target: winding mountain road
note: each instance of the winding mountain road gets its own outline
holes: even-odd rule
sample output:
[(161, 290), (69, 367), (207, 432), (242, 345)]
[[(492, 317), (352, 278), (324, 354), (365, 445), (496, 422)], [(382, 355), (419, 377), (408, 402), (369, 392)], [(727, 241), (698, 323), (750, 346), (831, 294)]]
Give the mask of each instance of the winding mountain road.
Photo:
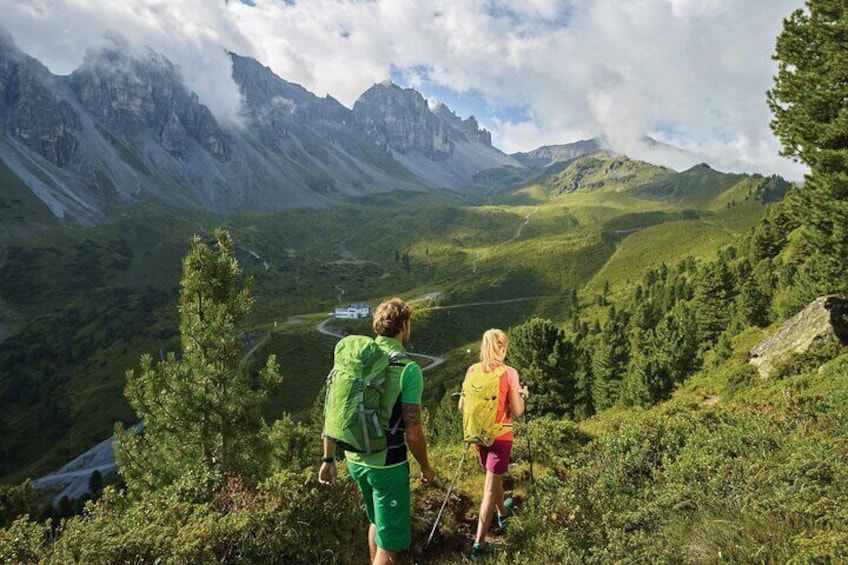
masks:
[[(549, 298), (556, 295), (540, 295), (535, 296), (488, 301), (482, 301), (467, 303), (447, 305), (439, 305), (422, 308), (421, 311), (440, 310), (445, 310), (480, 306), (499, 305), (517, 302)], [(316, 326), (316, 331), (321, 334), (337, 338), (345, 337), (342, 333), (326, 325), (333, 319), (333, 315), (330, 314)], [(406, 352), (411, 356), (424, 358), (430, 360), (429, 364), (422, 368), (422, 371), (429, 370), (441, 365), (446, 361), (443, 357), (420, 353)], [(439, 292), (434, 292), (409, 301), (412, 303), (435, 299), (442, 294)]]
[[(426, 359), (430, 361), (426, 366), (422, 367), (422, 372), (436, 367), (444, 363), (445, 359), (441, 357), (419, 353), (407, 352), (407, 354), (413, 357), (418, 357)], [(345, 336), (337, 330), (327, 327), (327, 323), (333, 319), (331, 314), (316, 326), (316, 331), (324, 335), (340, 338)]]
[[(59, 500), (64, 496), (71, 498), (78, 498), (87, 492), (89, 480), (93, 471), (97, 470), (104, 476), (114, 472), (117, 467), (114, 457), (113, 446), (114, 436), (98, 444), (55, 472), (36, 479), (33, 483), (34, 487), (40, 489), (54, 489), (62, 491), (54, 497), (54, 504), (58, 504)], [(420, 311), (454, 309), (470, 307), (504, 304), (550, 297), (551, 295), (499, 300), (473, 302), (460, 304), (427, 306)], [(260, 332), (249, 332), (244, 335), (250, 348), (243, 358), (246, 362), (262, 344), (267, 337)], [(343, 337), (342, 333), (327, 324), (333, 319), (331, 313), (315, 327), (316, 331), (321, 334), (337, 338)], [(445, 363), (445, 359), (439, 356), (409, 352), (410, 356), (425, 359), (429, 361), (422, 371), (430, 370)], [(409, 303), (417, 303), (438, 298), (442, 293), (434, 292), (412, 300)]]

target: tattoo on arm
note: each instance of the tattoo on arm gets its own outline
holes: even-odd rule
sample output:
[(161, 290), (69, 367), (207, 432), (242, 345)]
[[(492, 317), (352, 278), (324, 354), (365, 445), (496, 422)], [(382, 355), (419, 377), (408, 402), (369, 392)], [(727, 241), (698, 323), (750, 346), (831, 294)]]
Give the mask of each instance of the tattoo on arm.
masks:
[(415, 404), (402, 403), (402, 415), (405, 427), (408, 429), (415, 426), (420, 426), (422, 422), (421, 413), (421, 405)]

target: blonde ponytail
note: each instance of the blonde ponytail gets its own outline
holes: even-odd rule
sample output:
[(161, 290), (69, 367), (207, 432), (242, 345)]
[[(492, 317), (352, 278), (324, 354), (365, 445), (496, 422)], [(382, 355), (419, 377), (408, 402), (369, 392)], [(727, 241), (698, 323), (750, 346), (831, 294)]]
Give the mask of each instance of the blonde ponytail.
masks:
[(507, 353), (508, 343), (507, 335), (500, 329), (493, 328), (486, 331), (483, 335), (480, 352), (480, 359), (485, 369), (490, 369), (504, 362)]

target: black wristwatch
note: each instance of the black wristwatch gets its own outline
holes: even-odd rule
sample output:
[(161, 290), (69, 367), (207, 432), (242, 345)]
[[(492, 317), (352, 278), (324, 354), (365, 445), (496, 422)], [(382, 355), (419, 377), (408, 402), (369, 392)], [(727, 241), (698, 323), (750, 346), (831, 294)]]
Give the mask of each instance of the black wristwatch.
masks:
[(325, 456), (321, 458), (321, 462), (324, 463), (335, 463), (335, 457), (329, 457)]

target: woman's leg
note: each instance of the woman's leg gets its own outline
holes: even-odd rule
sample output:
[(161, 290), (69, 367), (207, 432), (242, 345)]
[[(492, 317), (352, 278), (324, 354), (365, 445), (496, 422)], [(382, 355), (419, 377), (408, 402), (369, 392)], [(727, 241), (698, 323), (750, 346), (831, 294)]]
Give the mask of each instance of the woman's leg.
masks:
[(498, 514), (502, 516), (506, 514), (506, 509), (504, 505), (504, 501), (505, 497), (503, 485), (503, 475), (495, 475), (497, 478), (496, 485), (496, 489), (494, 499), (495, 506)]
[(482, 546), (485, 542), (486, 534), (487, 534), (496, 508), (503, 509), (503, 495), (502, 476), (487, 470), (484, 486), (483, 498), (480, 509), (478, 520), (478, 527), (475, 542)]

